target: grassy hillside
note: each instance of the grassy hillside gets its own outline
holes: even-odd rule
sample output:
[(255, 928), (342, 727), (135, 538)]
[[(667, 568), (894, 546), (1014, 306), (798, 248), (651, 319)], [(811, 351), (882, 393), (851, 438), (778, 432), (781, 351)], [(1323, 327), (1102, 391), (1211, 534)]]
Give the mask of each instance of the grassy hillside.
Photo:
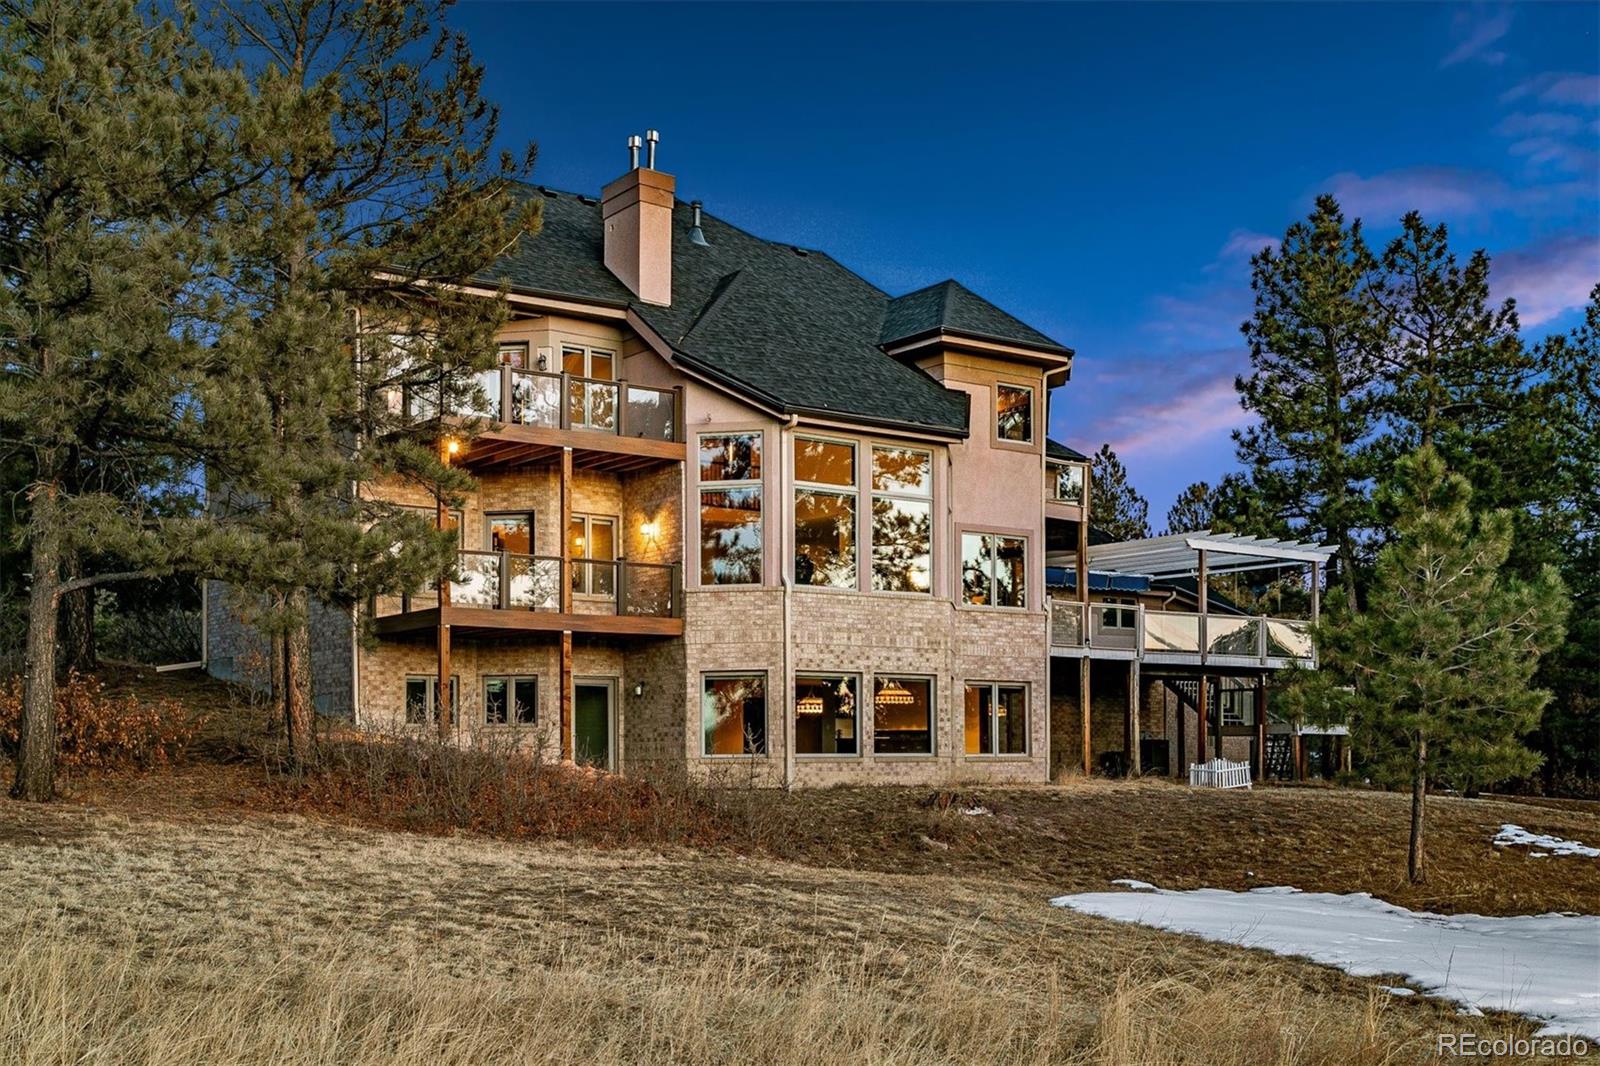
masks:
[[(310, 807), (220, 730), (179, 765), (150, 774), (77, 778), (70, 801), (48, 807), (0, 803), (0, 935), (15, 949), (0, 962), (0, 1061), (26, 1063), (499, 1063), (503, 1062), (1376, 1063), (1431, 1061), (1435, 1032), (1525, 1035), (1532, 1027), (1517, 1018), (1469, 1018), (1424, 997), (1401, 999), (1324, 967), (1076, 915), (1047, 906), (1048, 896), (1131, 876), (1172, 886), (1282, 883), (1400, 897), (1403, 807), (1391, 797), (1303, 789), (1209, 796), (1161, 784), (998, 790), (969, 795), (995, 813), (973, 818), (928, 790), (854, 789), (792, 795), (677, 796), (727, 823), (697, 848), (655, 840), (595, 844), (579, 832), (505, 841), (474, 833), (401, 832)], [(1598, 908), (1593, 862), (1532, 860), (1487, 844), (1501, 820), (1592, 842), (1600, 838), (1600, 818), (1587, 810), (1443, 801), (1435, 844), (1435, 907), (1500, 912)], [(161, 682), (197, 706), (240, 714), (226, 690), (193, 681)]]

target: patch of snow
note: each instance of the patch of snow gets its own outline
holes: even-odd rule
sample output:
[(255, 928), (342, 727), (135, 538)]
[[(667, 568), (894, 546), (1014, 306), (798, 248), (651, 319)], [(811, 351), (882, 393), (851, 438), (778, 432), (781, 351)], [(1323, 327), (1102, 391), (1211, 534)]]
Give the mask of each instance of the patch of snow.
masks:
[(960, 813), (969, 816), (991, 816), (992, 812), (988, 808), (981, 806), (975, 806), (973, 807), (961, 808)]
[(1586, 857), (1600, 857), (1600, 848), (1590, 847), (1579, 842), (1551, 836), (1532, 833), (1515, 824), (1503, 824), (1493, 841), (1496, 846), (1526, 846), (1547, 849), (1542, 853), (1533, 853), (1534, 857), (1543, 857), (1551, 853), (1559, 856), (1574, 855)]
[(1399, 975), (1422, 992), (1452, 1000), (1470, 1009), (1496, 1009), (1521, 1013), (1545, 1022), (1541, 1034), (1571, 1033), (1600, 1040), (1600, 916), (1555, 914), (1503, 917), (1419, 913), (1372, 898), (1370, 894), (1307, 893), (1288, 886), (1238, 892), (1218, 889), (1096, 892), (1062, 896), (1051, 901), (1054, 906), (1292, 956), (1303, 956), (1359, 976)]
[(1416, 994), (1414, 989), (1402, 986), (1385, 986), (1379, 985), (1381, 989), (1397, 997), (1410, 997)]
[(1150, 883), (1144, 881), (1126, 878), (1112, 880), (1111, 884), (1121, 885), (1137, 891), (1154, 890), (1156, 886)]

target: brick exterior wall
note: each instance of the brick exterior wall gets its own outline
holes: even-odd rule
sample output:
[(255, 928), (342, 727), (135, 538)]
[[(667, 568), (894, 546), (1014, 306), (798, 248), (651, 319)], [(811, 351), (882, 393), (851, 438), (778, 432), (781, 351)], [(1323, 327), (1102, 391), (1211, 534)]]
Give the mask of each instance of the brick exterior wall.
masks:
[[(858, 754), (849, 756), (796, 756), (794, 782), (799, 786), (857, 783), (929, 784), (1041, 782), (1047, 779), (1049, 724), (1043, 614), (1037, 612), (968, 610), (929, 598), (801, 589), (791, 593), (792, 673), (852, 674), (859, 678)], [(783, 780), (787, 738), (786, 716), (792, 712), (783, 659), (783, 592), (779, 589), (691, 589), (686, 595), (685, 663), (681, 684), (686, 709), (680, 725), (686, 759), (703, 774), (743, 775), (776, 784)], [(704, 756), (698, 708), (703, 674), (731, 671), (765, 672), (767, 679), (767, 754), (753, 758)], [(931, 756), (875, 755), (871, 695), (874, 678), (879, 674), (928, 676), (934, 678), (934, 752)], [(964, 749), (965, 682), (1020, 682), (1028, 687), (1029, 753), (1019, 756), (968, 756)]]
[[(245, 620), (250, 612), (234, 601), (234, 591), (223, 582), (206, 582), (206, 646), (204, 652), (208, 674), (264, 692), (272, 687), (272, 643)], [(313, 602), (310, 617), (312, 702), (318, 714), (347, 719), (352, 715), (351, 679), (354, 633), (352, 617), (346, 612)]]

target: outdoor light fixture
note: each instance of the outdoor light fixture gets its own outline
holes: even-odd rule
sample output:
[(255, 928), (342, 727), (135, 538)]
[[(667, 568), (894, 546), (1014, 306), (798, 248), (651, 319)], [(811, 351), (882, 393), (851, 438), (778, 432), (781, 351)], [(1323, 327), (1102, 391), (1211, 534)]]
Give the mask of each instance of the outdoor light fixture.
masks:
[(803, 698), (796, 703), (796, 714), (812, 716), (822, 714), (825, 708), (825, 704), (821, 697), (814, 694)]
[(915, 698), (910, 692), (895, 681), (889, 680), (878, 692), (876, 698), (876, 704), (883, 707), (894, 706), (905, 706), (914, 703)]
[(659, 533), (659, 527), (657, 522), (648, 520), (641, 523), (640, 528), (641, 536), (647, 541), (655, 541)]
[(632, 694), (636, 697), (642, 697), (644, 693), (644, 685), (642, 681), (639, 681), (634, 684)]
[(460, 450), (460, 442), (453, 438), (447, 440), (445, 447), (448, 455), (455, 456)]

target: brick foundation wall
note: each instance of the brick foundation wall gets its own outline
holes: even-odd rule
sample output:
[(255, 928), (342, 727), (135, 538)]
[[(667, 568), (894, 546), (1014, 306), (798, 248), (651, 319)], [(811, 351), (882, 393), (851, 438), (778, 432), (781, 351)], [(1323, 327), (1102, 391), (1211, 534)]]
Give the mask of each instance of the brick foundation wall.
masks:
[[(223, 582), (206, 582), (206, 668), (209, 675), (267, 692), (272, 686), (272, 650), (270, 640), (244, 619), (250, 615), (249, 605), (236, 602), (237, 591)], [(313, 706), (318, 714), (347, 719), (352, 715), (351, 677), (354, 631), (350, 613), (313, 602), (310, 613), (311, 679)]]

